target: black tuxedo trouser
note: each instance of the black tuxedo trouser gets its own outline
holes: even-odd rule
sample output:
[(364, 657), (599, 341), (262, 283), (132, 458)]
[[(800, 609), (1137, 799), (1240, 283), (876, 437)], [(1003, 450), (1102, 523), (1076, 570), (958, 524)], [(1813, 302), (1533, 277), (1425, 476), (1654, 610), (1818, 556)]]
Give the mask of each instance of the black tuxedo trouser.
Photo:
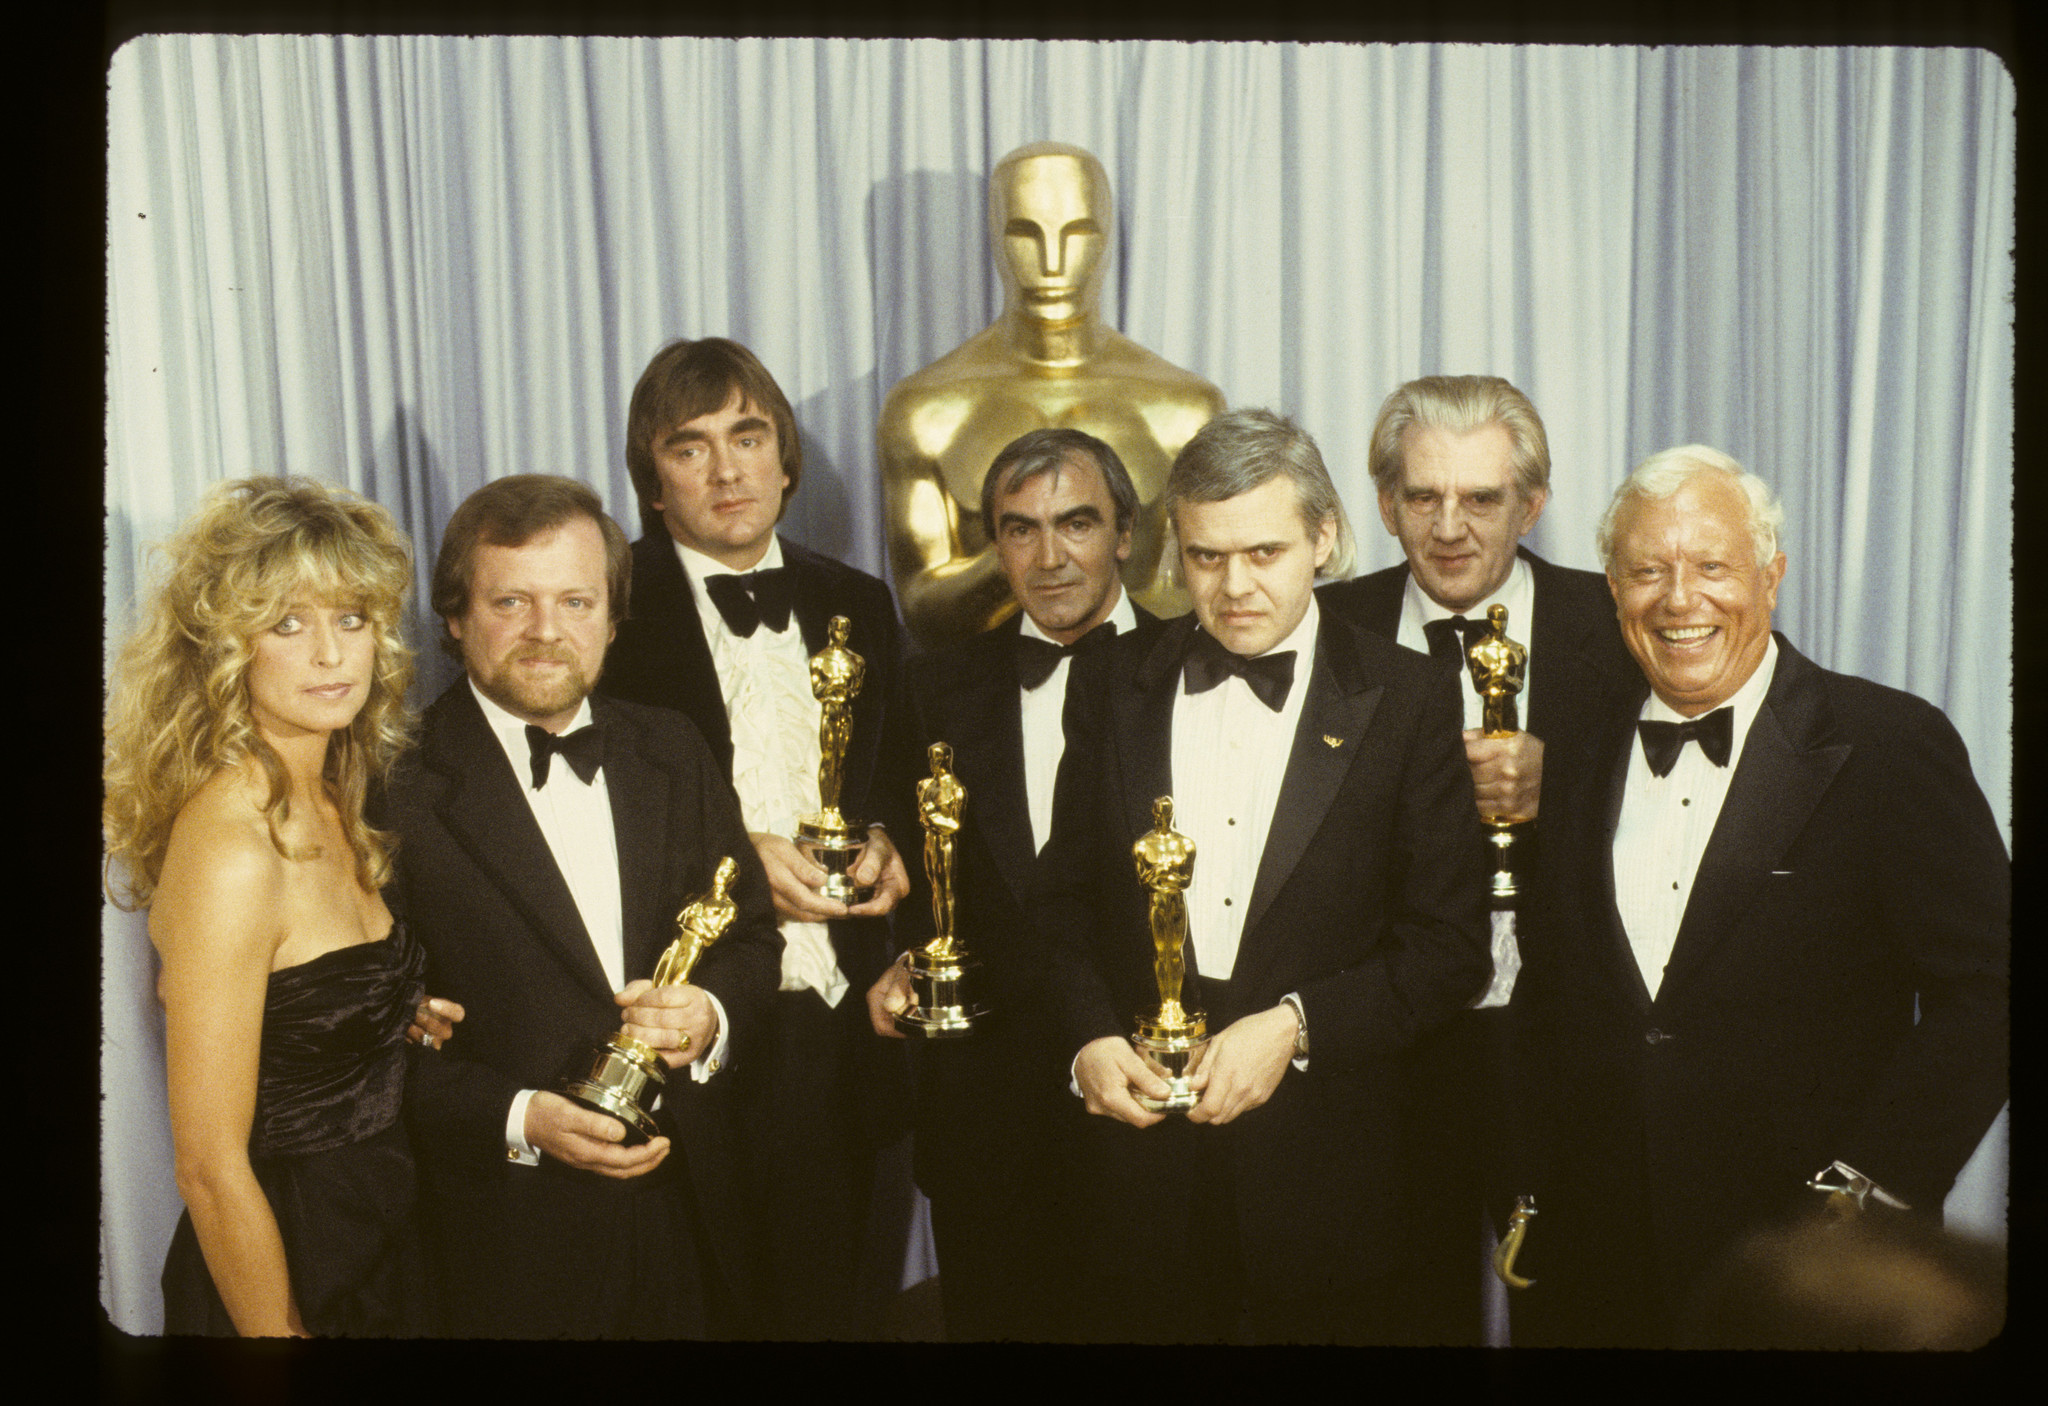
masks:
[[(1220, 1127), (1194, 1125), (1178, 1112), (1144, 1130), (1102, 1117), (1090, 1118), (1090, 1146), (1084, 1153), (1104, 1194), (1091, 1206), (1094, 1255), (1080, 1317), (1084, 1340), (1153, 1343), (1289, 1344), (1294, 1343), (1385, 1344), (1389, 1339), (1386, 1281), (1392, 1266), (1368, 1267), (1367, 1282), (1341, 1290), (1281, 1274), (1254, 1284), (1239, 1219), (1240, 1198), (1260, 1191), (1240, 1184), (1237, 1140), (1259, 1136), (1259, 1109)], [(1198, 998), (1208, 1009), (1211, 1035), (1225, 1026), (1237, 1005), (1224, 981), (1202, 978)], [(1315, 1207), (1304, 1205), (1294, 1211), (1312, 1217)], [(1283, 1079), (1305, 1077), (1290, 1068)]]
[(490, 1169), (508, 1188), (507, 1194), (478, 1198), (454, 1183), (435, 1201), (440, 1213), (428, 1222), (441, 1295), (441, 1332), (459, 1338), (579, 1338), (702, 1339), (707, 1333), (704, 1285), (681, 1167), (673, 1154), (664, 1166), (624, 1183), (548, 1162), (532, 1168), (510, 1164)]
[(1421, 1346), (1484, 1346), (1483, 1293), (1485, 1230), (1488, 1202), (1501, 1178), (1497, 1166), (1505, 1114), (1506, 1007), (1462, 1011), (1418, 1044), (1404, 1103), (1408, 1129), (1403, 1192), (1405, 1212), (1400, 1294), (1393, 1327), (1401, 1342)]
[(759, 1314), (753, 1335), (773, 1340), (804, 1341), (873, 1337), (876, 1324), (858, 1300), (859, 1275), (874, 1176), (875, 1150), (865, 1124), (863, 1101), (869, 1090), (861, 1076), (860, 1039), (872, 1040), (861, 990), (850, 989), (835, 1009), (810, 989), (777, 992), (765, 1008), (768, 1027), (750, 1042), (748, 1061), (733, 1070), (742, 1083), (739, 1119), (749, 1208), (763, 1252)]
[(1059, 1341), (1068, 1338), (1067, 1311), (1075, 1277), (1071, 1227), (1072, 1183), (1062, 1163), (1057, 1172), (1027, 1177), (1005, 1198), (967, 1189), (943, 1191), (929, 1199), (947, 1341)]

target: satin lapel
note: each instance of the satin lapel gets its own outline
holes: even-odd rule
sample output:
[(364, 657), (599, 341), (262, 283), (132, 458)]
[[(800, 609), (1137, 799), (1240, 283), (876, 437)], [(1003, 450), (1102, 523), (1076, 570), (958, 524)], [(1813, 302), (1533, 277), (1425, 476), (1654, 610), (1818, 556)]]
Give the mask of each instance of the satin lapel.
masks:
[(1524, 639), (1529, 647), (1531, 672), (1536, 672), (1542, 688), (1534, 691), (1534, 701), (1546, 704), (1540, 711), (1532, 705), (1522, 720), (1527, 730), (1545, 739), (1556, 735), (1553, 719), (1580, 717), (1590, 701), (1584, 697), (1586, 665), (1580, 657), (1582, 648), (1579, 624), (1555, 597), (1546, 565), (1529, 556), (1531, 568), (1533, 621), (1524, 623), (1525, 634), (1518, 634), (1510, 620), (1509, 637)]
[(640, 745), (640, 729), (618, 711), (604, 706), (605, 700), (592, 700), (605, 726), (605, 774), (618, 861), (623, 932), (623, 973), (628, 982), (651, 975), (660, 952), (671, 936), (659, 908), (672, 859), (665, 818), (671, 814), (673, 779)]
[[(1181, 666), (1196, 624), (1193, 614), (1169, 622), (1143, 656), (1128, 683), (1115, 686), (1111, 700), (1115, 747), (1123, 789), (1125, 827), (1116, 837), (1125, 846), (1124, 864), (1129, 865), (1129, 847), (1153, 828), (1152, 807), (1156, 799), (1173, 793), (1171, 740), (1174, 706), (1181, 687)], [(1199, 993), (1199, 971), (1194, 942), (1187, 943), (1183, 953), (1187, 974), (1197, 981), (1190, 989)]]
[(1702, 858), (1660, 994), (1678, 987), (1755, 902), (1767, 879), (1804, 827), (1851, 750), (1847, 744), (1816, 745), (1825, 725), (1816, 668), (1781, 640), (1777, 674), (1747, 738), (1720, 815)]
[(674, 649), (671, 667), (675, 688), (660, 701), (673, 698), (697, 725), (724, 773), (730, 775), (734, 758), (731, 731), (721, 685), (691, 585), (670, 541), (663, 537), (656, 550), (640, 557), (637, 564), (645, 568), (634, 582), (633, 603), (636, 614), (644, 611), (649, 622), (665, 622), (664, 631)]
[(1619, 914), (1612, 857), (1626, 783), (1636, 744), (1634, 720), (1641, 707), (1640, 698), (1634, 711), (1617, 714), (1605, 740), (1604, 750), (1595, 752), (1610, 759), (1600, 795), (1597, 828), (1592, 842), (1580, 851), (1588, 856), (1589, 872), (1579, 883), (1592, 930), (1589, 936), (1600, 962), (1609, 970), (1610, 990), (1623, 996), (1626, 1004), (1637, 1013), (1647, 1012), (1652, 1001)]
[(962, 673), (957, 689), (945, 694), (932, 738), (953, 744), (957, 768), (968, 781), (968, 818), (984, 839), (997, 868), (1020, 905), (1027, 899), (1036, 855), (1032, 840), (1024, 766), (1020, 695), (1010, 648), (1016, 629), (1000, 629), (977, 643), (975, 651), (960, 658)]
[(1116, 687), (1112, 697), (1112, 723), (1124, 790), (1125, 838), (1131, 844), (1153, 827), (1152, 804), (1158, 797), (1172, 794), (1171, 745), (1173, 711), (1181, 680), (1180, 667), (1196, 624), (1191, 614), (1168, 623), (1142, 657), (1128, 684)]
[(436, 808), (440, 820), (492, 883), (503, 892), (540, 939), (587, 988), (607, 1000), (613, 993), (573, 898), (505, 754), (463, 681), (445, 709), (424, 762), (447, 778), (449, 789)]
[[(785, 564), (792, 573), (792, 610), (798, 622), (807, 655), (815, 655), (827, 646), (829, 622), (834, 613), (846, 613), (826, 597), (822, 580), (792, 553), (790, 544), (785, 538), (782, 543)], [(858, 637), (862, 621), (852, 620), (854, 628), (848, 646), (865, 658), (864, 641)]]
[(1268, 908), (1292, 874), (1330, 810), (1356, 757), (1385, 687), (1366, 678), (1352, 653), (1332, 647), (1331, 633), (1338, 623), (1326, 614), (1318, 631), (1316, 653), (1281, 789), (1245, 917), (1238, 970)]
[(1391, 589), (1381, 587), (1375, 579), (1366, 601), (1366, 611), (1362, 622), (1367, 629), (1388, 639), (1397, 639), (1399, 631), (1400, 613), (1409, 573), (1404, 568), (1389, 577), (1388, 584)]
[[(1579, 578), (1524, 551), (1532, 572), (1533, 618), (1526, 638), (1534, 681), (1532, 705), (1524, 715), (1524, 726), (1550, 743), (1585, 739), (1585, 719), (1617, 701), (1616, 695), (1640, 679), (1635, 670), (1602, 651), (1615, 645), (1605, 634), (1612, 616), (1612, 600), (1585, 590)], [(1617, 668), (1627, 668), (1626, 675), (1615, 675)]]

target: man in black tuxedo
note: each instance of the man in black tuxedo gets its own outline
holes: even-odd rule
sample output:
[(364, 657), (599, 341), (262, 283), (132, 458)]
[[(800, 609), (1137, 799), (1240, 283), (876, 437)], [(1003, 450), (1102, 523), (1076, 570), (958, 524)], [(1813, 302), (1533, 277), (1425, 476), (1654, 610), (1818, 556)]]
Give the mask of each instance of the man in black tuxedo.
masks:
[[(1480, 815), (1527, 821), (1537, 818), (1547, 764), (1555, 781), (1583, 762), (1591, 718), (1635, 679), (1601, 574), (1555, 566), (1519, 546), (1547, 506), (1550, 461), (1543, 423), (1526, 396), (1502, 377), (1428, 376), (1399, 386), (1382, 405), (1368, 451), (1382, 522), (1403, 548), (1408, 564), (1320, 588), (1323, 606), (1389, 639), (1436, 657), (1460, 677), (1463, 739)], [(1449, 1022), (1417, 1050), (1409, 1096), (1409, 1238), (1401, 1304), (1406, 1340), (1429, 1345), (1479, 1345), (1487, 1340), (1482, 1291), (1491, 1279), (1484, 1251), (1489, 1190), (1498, 1193), (1505, 1136), (1506, 1011), (1521, 958), (1510, 912), (1496, 919), (1494, 979), (1475, 1007)], [(1495, 603), (1508, 608), (1508, 634), (1528, 649), (1528, 669), (1518, 703), (1523, 730), (1503, 739), (1483, 736), (1481, 696), (1469, 684), (1463, 654)], [(1540, 860), (1539, 827), (1520, 831), (1512, 862), (1525, 877)]]
[[(901, 705), (901, 633), (892, 598), (883, 582), (779, 537), (774, 530), (803, 470), (800, 444), (789, 401), (756, 356), (735, 342), (709, 338), (671, 343), (650, 361), (631, 398), (625, 457), (642, 506), (643, 536), (634, 545), (635, 609), (619, 631), (602, 687), (616, 697), (678, 709), (695, 722), (737, 791), (744, 819), (769, 879), (784, 941), (780, 989), (771, 1002), (760, 1054), (736, 1071), (750, 1196), (765, 1245), (764, 1313), (755, 1331), (779, 1339), (850, 1338), (871, 1333), (855, 1295), (878, 1145), (901, 1135), (902, 1050), (873, 1040), (861, 997), (889, 959), (886, 915), (909, 888), (893, 836), (914, 830), (914, 785), (924, 772)], [(820, 711), (807, 661), (826, 646), (833, 616), (851, 621), (849, 646), (866, 664), (853, 709), (838, 808), (847, 816), (879, 822), (852, 876), (873, 888), (872, 898), (847, 906), (818, 891), (827, 875), (790, 840), (800, 816), (819, 811)]]
[(2010, 864), (1954, 727), (1921, 699), (1813, 665), (1770, 627), (1786, 557), (1776, 547), (1783, 513), (1764, 483), (1718, 451), (1691, 445), (1651, 457), (1618, 490), (1598, 534), (1625, 640), (1646, 681), (1599, 738), (1600, 767), (1559, 797), (1514, 1019), (1542, 1154), (1531, 1173), (1536, 1202), (1518, 1342), (1657, 1346), (1676, 1342), (1699, 1279), (1743, 1232), (1822, 1208), (1809, 1179), (1844, 1190), (1835, 1207), (1932, 1216), (2006, 1097)]
[[(1046, 938), (1027, 917), (1040, 850), (1051, 833), (1053, 792), (1066, 745), (1062, 722), (1073, 657), (1121, 634), (1157, 630), (1158, 619), (1132, 603), (1119, 580), (1138, 506), (1138, 493), (1114, 448), (1081, 430), (1033, 430), (1003, 448), (983, 478), (980, 514), (1020, 613), (987, 632), (912, 661), (909, 686), (920, 742), (948, 742), (968, 798), (956, 849), (956, 919), (989, 1009), (971, 1036), (916, 1045), (916, 1176), (929, 1200), (949, 1340), (1055, 1340), (1065, 1337), (1075, 1267), (1072, 1147), (1084, 1114), (1066, 1089), (1068, 1060)], [(876, 1032), (901, 1039), (893, 1016), (914, 1004), (908, 973), (899, 961), (868, 992)], [(913, 899), (898, 915), (898, 938), (906, 950), (932, 933), (930, 907)]]
[[(1318, 608), (1313, 581), (1350, 558), (1341, 507), (1312, 440), (1270, 411), (1236, 411), (1209, 422), (1176, 457), (1166, 492), (1195, 614), (1083, 660), (1070, 700), (1069, 763), (1043, 868), (1042, 921), (1057, 945), (1074, 1084), (1095, 1119), (1084, 1198), (1093, 1202), (1090, 1336), (1178, 1341), (1382, 1341), (1400, 1211), (1398, 1089), (1412, 1044), (1471, 1000), (1486, 982), (1485, 868), (1470, 776), (1458, 738), (1456, 681), (1427, 660)], [(1138, 1017), (1161, 1008), (1147, 895), (1134, 868), (1133, 845), (1154, 827), (1154, 799), (1170, 794), (1196, 851), (1187, 905), (1185, 1004), (1205, 1010), (1212, 1036), (1194, 1077), (1201, 1101), (1184, 1117), (1147, 1111), (1133, 1095), (1164, 1096), (1168, 1087), (1128, 1038)]]
[[(631, 568), (624, 537), (583, 484), (527, 474), (498, 480), (471, 496), (450, 519), (434, 572), (433, 601), (467, 671), (427, 712), (421, 744), (391, 779), (388, 820), (401, 839), (394, 904), (423, 940), (432, 984), (466, 1008), (461, 1040), (412, 1066), (405, 1094), (445, 1332), (464, 1337), (700, 1337), (727, 1329), (747, 1281), (749, 1247), (726, 1212), (737, 1192), (719, 1071), (740, 1031), (758, 1025), (775, 977), (775, 941), (768, 887), (729, 790), (696, 729), (668, 712), (587, 696), (628, 598)], [(629, 1146), (625, 1125), (553, 1092), (566, 1076), (588, 1072), (590, 1048), (623, 1028), (659, 1050), (671, 1070), (655, 1116), (662, 1134)], [(738, 860), (737, 917), (685, 985), (653, 988), (647, 980), (685, 902), (709, 888), (720, 858)]]

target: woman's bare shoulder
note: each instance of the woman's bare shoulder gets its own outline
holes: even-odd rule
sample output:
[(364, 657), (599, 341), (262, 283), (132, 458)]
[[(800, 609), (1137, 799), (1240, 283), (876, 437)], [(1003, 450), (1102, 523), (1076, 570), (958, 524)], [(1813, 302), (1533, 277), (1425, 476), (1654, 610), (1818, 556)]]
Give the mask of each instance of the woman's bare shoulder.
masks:
[(191, 931), (276, 945), (275, 919), (287, 885), (289, 861), (276, 849), (261, 807), (265, 792), (259, 772), (252, 777), (244, 768), (226, 768), (208, 780), (183, 807), (174, 822), (152, 908), (151, 932), (161, 948), (166, 935)]

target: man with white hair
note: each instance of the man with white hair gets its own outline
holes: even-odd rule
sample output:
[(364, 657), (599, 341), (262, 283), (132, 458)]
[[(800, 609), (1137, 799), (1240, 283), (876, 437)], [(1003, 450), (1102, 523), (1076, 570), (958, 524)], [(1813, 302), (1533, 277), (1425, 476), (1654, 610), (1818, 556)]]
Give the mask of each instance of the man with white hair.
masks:
[[(1527, 395), (1501, 376), (1429, 375), (1401, 384), (1381, 403), (1367, 455), (1383, 525), (1401, 543), (1405, 563), (1317, 590), (1322, 606), (1396, 642), (1434, 657), (1457, 676), (1463, 701), (1462, 738), (1481, 816), (1539, 822), (1519, 833), (1512, 864), (1526, 879), (1542, 861), (1542, 825), (1538, 813), (1547, 765), (1558, 786), (1586, 762), (1587, 722), (1631, 689), (1637, 672), (1622, 644), (1602, 575), (1549, 563), (1522, 545), (1547, 505), (1551, 462), (1544, 424)], [(1418, 1047), (1408, 1096), (1407, 1240), (1401, 1304), (1403, 1340), (1419, 1345), (1477, 1346), (1489, 1340), (1484, 1289), (1499, 1293), (1481, 1247), (1488, 1196), (1498, 1199), (1508, 1014), (1519, 962), (1512, 912), (1496, 914), (1494, 977), (1484, 993)], [(1485, 736), (1482, 695), (1469, 684), (1465, 650), (1486, 632), (1492, 605), (1507, 608), (1507, 634), (1528, 650), (1518, 705), (1522, 729), (1505, 736)]]
[(1956, 729), (1930, 704), (1899, 691), (1819, 668), (1770, 629), (1786, 558), (1776, 543), (1783, 514), (1766, 484), (1720, 451), (1693, 445), (1652, 456), (1618, 489), (1598, 536), (1624, 639), (1648, 687), (1602, 734), (1603, 764), (1547, 806), (1549, 861), (1538, 882), (1515, 1011), (1519, 1074), (1536, 1134), (1528, 1175), (1539, 1211), (1520, 1270), (1538, 1280), (1518, 1302), (1517, 1344), (1668, 1346), (1700, 1275), (1747, 1229), (1824, 1205), (1863, 1214), (1938, 1214), (1944, 1195), (2006, 1098), (2010, 867)]

